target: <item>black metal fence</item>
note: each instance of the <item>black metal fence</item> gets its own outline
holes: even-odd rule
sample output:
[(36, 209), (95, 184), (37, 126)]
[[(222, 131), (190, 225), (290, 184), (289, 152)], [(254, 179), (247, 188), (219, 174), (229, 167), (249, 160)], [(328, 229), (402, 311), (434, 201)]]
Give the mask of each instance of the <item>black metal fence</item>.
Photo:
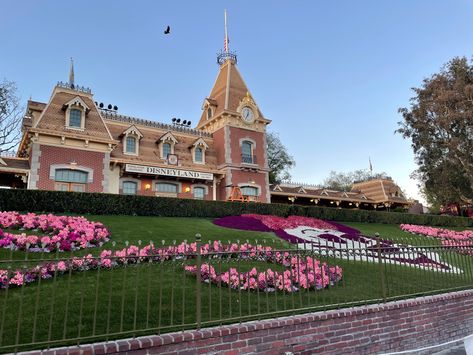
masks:
[(264, 242), (257, 246), (246, 243), (202, 243), (198, 234), (195, 242), (169, 245), (114, 245), (111, 251), (103, 251), (97, 256), (69, 253), (26, 253), (20, 260), (17, 253), (11, 252), (9, 257), (0, 262), (0, 352), (9, 352), (83, 343), (156, 333), (160, 333), (291, 314), (387, 301), (402, 298), (469, 288), (473, 286), (473, 247), (469, 245), (424, 245), (420, 246), (387, 244), (378, 237), (375, 245), (360, 247), (356, 244), (341, 246), (333, 241), (325, 245), (299, 244), (294, 249), (287, 244), (273, 245)]

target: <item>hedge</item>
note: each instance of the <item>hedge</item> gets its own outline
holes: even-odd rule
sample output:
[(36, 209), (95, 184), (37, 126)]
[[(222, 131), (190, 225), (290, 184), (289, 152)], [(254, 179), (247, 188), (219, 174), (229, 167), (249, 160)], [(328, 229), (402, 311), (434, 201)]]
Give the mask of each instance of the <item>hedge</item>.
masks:
[(245, 213), (271, 214), (280, 216), (297, 215), (320, 218), (320, 219), (337, 221), (394, 224), (408, 223), (422, 225), (460, 227), (466, 227), (473, 226), (473, 219), (462, 217), (427, 215), (347, 209), (279, 204), (229, 202), (142, 196), (121, 195), (97, 193), (81, 193), (56, 191), (0, 189), (0, 211), (44, 212), (59, 213), (122, 215), (157, 216), (176, 217), (194, 217), (213, 218), (231, 215), (239, 215)]

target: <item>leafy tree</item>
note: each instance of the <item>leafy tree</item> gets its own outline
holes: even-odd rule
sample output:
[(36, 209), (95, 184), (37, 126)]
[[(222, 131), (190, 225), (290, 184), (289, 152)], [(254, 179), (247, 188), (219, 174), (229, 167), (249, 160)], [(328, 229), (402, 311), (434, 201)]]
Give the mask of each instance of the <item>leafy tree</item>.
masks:
[(372, 174), (369, 170), (365, 169), (361, 169), (350, 172), (341, 172), (331, 171), (329, 177), (324, 180), (322, 184), (322, 187), (333, 190), (342, 191), (350, 191), (354, 182), (361, 182), (373, 179), (391, 179), (385, 172)]
[(16, 91), (17, 89), (15, 83), (5, 80), (0, 83), (0, 153), (11, 150), (18, 142), (20, 135), (20, 127), (22, 120), (22, 109), (19, 104), (19, 100)]
[(415, 95), (410, 100), (410, 107), (398, 109), (404, 120), (398, 123), (400, 127), (397, 131), (405, 138), (411, 139), (416, 161), (418, 168), (415, 173), (423, 186), (423, 190), (428, 202), (434, 205), (453, 203), (473, 203), (473, 63), (465, 58), (456, 57), (441, 68), (440, 72), (425, 79), (419, 88), (413, 88)]
[(286, 148), (282, 143), (278, 135), (272, 132), (268, 132), (266, 137), (267, 141), (267, 149), (268, 165), (270, 169), (269, 176), (269, 181), (271, 184), (275, 183), (279, 183), (284, 180), (289, 180), (291, 176), (288, 170), (295, 166), (295, 161), (291, 155), (288, 152)]

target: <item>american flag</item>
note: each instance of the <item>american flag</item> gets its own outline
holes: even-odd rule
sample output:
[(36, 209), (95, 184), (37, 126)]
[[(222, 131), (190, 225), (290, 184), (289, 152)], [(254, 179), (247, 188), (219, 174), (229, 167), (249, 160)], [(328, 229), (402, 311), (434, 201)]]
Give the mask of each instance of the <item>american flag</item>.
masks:
[(228, 52), (229, 50), (229, 40), (227, 36), (225, 36), (224, 41), (224, 52)]

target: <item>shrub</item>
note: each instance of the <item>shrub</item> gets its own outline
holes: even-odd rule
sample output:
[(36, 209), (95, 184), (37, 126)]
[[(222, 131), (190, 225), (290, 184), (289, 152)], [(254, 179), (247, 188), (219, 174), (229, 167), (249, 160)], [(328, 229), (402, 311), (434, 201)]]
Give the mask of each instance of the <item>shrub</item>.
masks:
[(83, 193), (37, 190), (14, 190), (0, 189), (0, 211), (48, 212), (59, 213), (126, 215), (215, 218), (232, 215), (238, 215), (246, 213), (267, 214), (282, 216), (296, 215), (313, 217), (325, 220), (352, 222), (399, 224), (403, 223), (412, 224), (437, 226), (464, 227), (473, 226), (473, 219), (462, 217), (457, 217), (371, 211), (366, 210), (340, 209), (325, 207), (277, 204), (228, 202), (142, 196), (121, 195), (97, 193)]

